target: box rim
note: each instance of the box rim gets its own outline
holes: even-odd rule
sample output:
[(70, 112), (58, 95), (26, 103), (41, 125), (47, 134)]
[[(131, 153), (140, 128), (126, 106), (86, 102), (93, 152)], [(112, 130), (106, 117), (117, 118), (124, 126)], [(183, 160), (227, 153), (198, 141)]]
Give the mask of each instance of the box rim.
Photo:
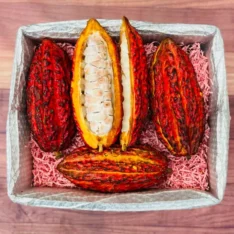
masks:
[[(12, 164), (11, 157), (12, 156), (9, 147), (11, 147), (10, 135), (11, 135), (9, 131), (10, 127), (10, 119), (9, 117), (12, 110), (9, 108), (7, 122), (7, 169), (8, 195), (12, 201), (22, 204), (27, 204), (27, 202), (21, 202), (20, 203), (18, 194), (13, 194), (13, 187), (10, 186), (10, 182), (12, 173), (11, 168)], [(17, 38), (22, 37), (24, 33), (26, 36), (30, 28), (37, 26), (36, 27), (44, 25), (50, 26), (50, 25), (54, 23), (49, 23), (35, 24), (28, 26), (24, 26), (20, 27), (17, 34)], [(11, 103), (12, 103), (15, 86), (14, 68), (15, 70), (16, 68), (15, 63), (19, 58), (15, 55), (19, 53), (15, 53), (13, 70), (11, 84), (9, 103), (9, 107), (10, 107)], [(223, 189), (223, 193), (219, 194), (217, 198), (212, 195), (211, 196), (214, 200), (208, 205), (217, 204), (223, 199), (223, 195), (224, 191)], [(201, 25), (204, 26), (212, 26), (215, 34), (214, 39), (217, 34), (217, 32), (222, 39), (219, 29), (215, 26), (209, 25)], [(80, 23), (81, 21), (85, 23), (88, 21), (86, 20), (77, 20), (75, 21), (68, 21), (56, 22), (56, 24), (58, 24), (70, 22)], [(149, 22), (137, 21), (130, 21), (134, 23), (133, 24), (141, 22), (145, 25), (151, 24), (153, 24)], [(170, 25), (171, 26), (178, 25), (178, 24), (159, 24), (155, 23), (155, 25), (160, 25), (163, 27)], [(100, 22), (106, 22), (111, 21), (120, 22), (120, 20), (100, 20)], [(154, 211), (155, 202), (150, 206)], [(188, 24), (180, 24), (179, 25), (183, 25), (187, 27), (192, 25)], [(229, 109), (229, 105), (227, 109), (224, 110), (228, 113), (230, 113)], [(200, 27), (200, 24), (195, 24), (192, 26)], [(226, 181), (225, 175), (223, 179), (225, 180), (223, 182), (225, 185)], [(188, 207), (184, 206), (187, 207), (183, 209), (186, 209), (191, 208), (195, 208), (195, 206), (193, 207)], [(15, 48), (16, 52), (18, 49), (17, 42), (16, 44), (16, 50)], [(228, 156), (228, 152), (227, 151), (226, 157)], [(41, 205), (39, 204), (38, 206), (43, 206), (43, 204)], [(171, 205), (170, 209), (174, 209), (172, 207)], [(58, 208), (60, 207), (54, 206), (52, 206)], [(118, 210), (116, 209), (112, 211), (116, 211)], [(140, 207), (139, 211), (142, 210)], [(224, 76), (226, 79), (226, 74)], [(86, 209), (85, 207), (82, 209)], [(178, 209), (182, 209), (184, 208), (180, 208)], [(119, 210), (118, 211), (121, 211), (121, 209)], [(113, 206), (113, 204), (110, 205)], [(151, 210), (150, 207), (149, 210)], [(135, 208), (134, 211), (136, 211)]]
[[(188, 205), (188, 199), (182, 200), (172, 201), (164, 201), (141, 203), (112, 203), (98, 202), (100, 201), (94, 202), (86, 202), (68, 201), (50, 200), (34, 198), (30, 198), (25, 196), (15, 195), (11, 195), (10, 198), (13, 202), (24, 205), (28, 206), (32, 206), (50, 208), (68, 209), (75, 210), (87, 210), (98, 211), (121, 212), (147, 211), (173, 210), (190, 209), (205, 207), (215, 205), (220, 203), (221, 201), (210, 194), (209, 198), (207, 197), (202, 197), (198, 199), (189, 199), (193, 203)], [(197, 193), (201, 194), (204, 192), (195, 191), (191, 189), (187, 190)], [(172, 193), (176, 191), (164, 191), (167, 192), (171, 192)], [(162, 208), (162, 204), (165, 206)]]

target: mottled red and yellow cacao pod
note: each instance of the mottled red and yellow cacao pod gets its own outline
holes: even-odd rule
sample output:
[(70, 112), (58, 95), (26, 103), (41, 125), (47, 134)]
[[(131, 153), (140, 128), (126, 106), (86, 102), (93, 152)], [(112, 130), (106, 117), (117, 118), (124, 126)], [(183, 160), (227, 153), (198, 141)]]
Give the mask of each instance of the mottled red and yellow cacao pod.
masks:
[(146, 56), (142, 38), (136, 30), (130, 23), (126, 17), (123, 17), (120, 33), (121, 64), (122, 73), (123, 98), (124, 96), (123, 105), (124, 114), (122, 124), (122, 130), (120, 138), (120, 143), (122, 147), (122, 150), (124, 150), (129, 146), (134, 145), (138, 138), (148, 112), (148, 74), (147, 69)]
[(67, 55), (62, 49), (49, 39), (44, 39), (39, 47), (35, 52), (34, 56), (31, 63), (28, 81), (27, 82), (27, 114), (33, 137), (43, 151), (58, 151), (68, 147), (75, 132), (75, 126), (73, 118), (70, 94), (71, 72), (71, 63)]
[(162, 182), (166, 178), (167, 170), (167, 162), (166, 158), (163, 154), (148, 147), (136, 148), (129, 148), (128, 151), (123, 151), (119, 148), (114, 147), (110, 149), (105, 149), (102, 153), (92, 149), (84, 148), (77, 149), (79, 150), (66, 156), (57, 168), (65, 177), (80, 188), (104, 192), (123, 192), (132, 191), (150, 188), (151, 187)]
[(180, 156), (192, 155), (197, 152), (204, 133), (205, 121), (204, 102), (202, 93), (196, 78), (196, 74), (187, 54), (169, 38), (162, 41), (154, 55), (150, 69), (151, 79), (152, 99), (151, 99), (153, 115), (153, 121), (155, 125), (158, 137), (167, 148), (173, 155)]
[(86, 27), (81, 34), (76, 44), (73, 62), (73, 77), (71, 87), (72, 100), (76, 125), (83, 139), (88, 146), (94, 149), (99, 148), (99, 151), (102, 151), (104, 147), (108, 148), (115, 142), (121, 129), (123, 111), (122, 108), (122, 97), (121, 74), (119, 57), (116, 46), (112, 39), (101, 25), (94, 19), (90, 19), (88, 22)]

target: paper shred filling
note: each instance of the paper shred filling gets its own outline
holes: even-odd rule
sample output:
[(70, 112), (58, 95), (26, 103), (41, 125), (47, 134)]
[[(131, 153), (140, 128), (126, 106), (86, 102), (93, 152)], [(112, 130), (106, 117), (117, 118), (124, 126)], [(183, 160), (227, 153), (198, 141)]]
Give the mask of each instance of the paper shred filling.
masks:
[(84, 146), (84, 142), (78, 134), (77, 135), (72, 141), (71, 146), (67, 149), (63, 151), (58, 153), (54, 152), (45, 152), (40, 149), (38, 145), (33, 139), (32, 136), (30, 143), (31, 151), (33, 158), (33, 186), (54, 187), (66, 187), (68, 188), (75, 187), (75, 185), (65, 178), (63, 176), (56, 168), (59, 163), (61, 162), (62, 158), (56, 160), (56, 157), (61, 154), (67, 154), (71, 152), (80, 147)]
[[(144, 125), (147, 126), (142, 132), (140, 139), (140, 143), (149, 145), (156, 149), (167, 153), (169, 162), (169, 166), (172, 170), (172, 173), (168, 174), (167, 180), (157, 188), (167, 188), (176, 189), (187, 188), (203, 190), (209, 190), (208, 177), (207, 155), (208, 153), (208, 143), (210, 132), (211, 131), (207, 123), (203, 140), (196, 155), (194, 155), (189, 159), (185, 157), (176, 157), (170, 154), (157, 137), (156, 131), (152, 122), (148, 120), (148, 123)], [(61, 159), (56, 160), (56, 153), (43, 152), (39, 147), (35, 141), (32, 138), (30, 142), (31, 151), (33, 158), (33, 186), (58, 187), (75, 188), (75, 185), (70, 182), (59, 173), (56, 168)], [(187, 53), (194, 67), (197, 76), (198, 82), (202, 90), (205, 103), (206, 117), (208, 120), (209, 112), (209, 99), (211, 92), (211, 86), (212, 82), (209, 77), (208, 60), (201, 48), (199, 43), (193, 43), (195, 44), (185, 46), (181, 45), (182, 49)], [(147, 57), (147, 64), (150, 65), (153, 55), (157, 48), (158, 42), (153, 42), (145, 45), (145, 49)], [(69, 148), (61, 153), (66, 154), (84, 145), (84, 143), (78, 133)], [(68, 53), (70, 59), (72, 60), (74, 50), (74, 46), (68, 43), (58, 43), (58, 45)]]

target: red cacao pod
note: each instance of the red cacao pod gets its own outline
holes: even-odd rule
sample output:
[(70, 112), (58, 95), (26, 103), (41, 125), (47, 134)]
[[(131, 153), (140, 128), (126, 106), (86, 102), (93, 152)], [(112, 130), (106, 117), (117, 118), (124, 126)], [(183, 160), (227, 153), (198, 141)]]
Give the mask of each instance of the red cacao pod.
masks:
[(145, 119), (148, 113), (148, 74), (147, 69), (146, 56), (142, 38), (134, 27), (130, 23), (126, 17), (123, 17), (120, 33), (121, 64), (122, 70), (122, 75), (123, 97), (124, 99), (123, 104), (123, 108), (124, 112), (122, 124), (122, 131), (120, 137), (120, 142), (123, 151), (129, 146), (131, 146), (135, 144), (138, 138), (143, 125)]
[(71, 72), (71, 63), (66, 53), (62, 49), (49, 39), (44, 39), (39, 47), (35, 52), (30, 68), (29, 77), (27, 83), (27, 114), (33, 137), (43, 151), (58, 151), (68, 147), (75, 132), (75, 127), (73, 118), (70, 94)]
[(150, 70), (151, 80), (151, 89), (152, 99), (151, 99), (153, 115), (153, 121), (155, 125), (158, 137), (167, 148), (173, 155), (180, 156), (192, 155), (196, 153), (203, 136), (205, 127), (205, 117), (204, 102), (202, 93), (196, 78), (196, 74), (187, 54), (169, 38), (162, 41), (154, 55), (153, 58)]
[(102, 152), (82, 147), (77, 150), (77, 151), (66, 156), (57, 168), (65, 177), (80, 188), (104, 192), (124, 192), (150, 188), (155, 185), (160, 183), (165, 179), (167, 171), (167, 162), (166, 158), (163, 154), (148, 147), (134, 148), (129, 148), (128, 151), (123, 151), (119, 148), (114, 147), (110, 149), (106, 149)]

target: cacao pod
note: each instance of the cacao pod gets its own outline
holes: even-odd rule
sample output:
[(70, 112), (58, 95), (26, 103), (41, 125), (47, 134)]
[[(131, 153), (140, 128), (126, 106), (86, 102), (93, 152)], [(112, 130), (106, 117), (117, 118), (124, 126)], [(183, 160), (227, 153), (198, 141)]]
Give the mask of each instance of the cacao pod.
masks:
[(120, 64), (116, 46), (108, 34), (95, 19), (90, 19), (88, 22), (86, 27), (80, 36), (76, 44), (73, 62), (73, 69), (72, 90), (71, 92), (75, 119), (77, 127), (83, 139), (87, 145), (94, 149), (98, 148), (101, 152), (103, 147), (110, 147), (116, 140), (121, 129), (121, 124), (123, 112), (122, 109), (122, 93)]
[(103, 192), (124, 192), (150, 188), (151, 187), (162, 182), (166, 178), (167, 170), (167, 162), (166, 158), (163, 154), (148, 147), (134, 148), (129, 148), (128, 151), (123, 151), (119, 148), (114, 147), (110, 149), (105, 149), (101, 152), (83, 147), (72, 153), (64, 157), (63, 161), (58, 164), (57, 168), (66, 178), (79, 187), (85, 189)]
[(66, 54), (62, 49), (49, 39), (44, 39), (39, 47), (35, 52), (30, 68), (29, 77), (27, 83), (27, 114), (33, 137), (43, 151), (58, 151), (68, 147), (75, 132), (75, 126), (73, 118), (70, 94), (71, 74), (71, 62)]
[(123, 17), (120, 33), (121, 64), (122, 70), (122, 75), (123, 97), (124, 97), (123, 104), (124, 116), (123, 114), (122, 128), (120, 138), (120, 142), (123, 151), (129, 146), (133, 146), (138, 138), (143, 125), (145, 119), (148, 113), (148, 80), (147, 82), (148, 74), (147, 69), (146, 56), (142, 38), (136, 30), (130, 23), (126, 17)]
[(153, 58), (150, 70), (151, 77), (152, 99), (151, 99), (153, 115), (153, 121), (155, 125), (157, 134), (159, 138), (173, 155), (181, 156), (192, 155), (197, 152), (204, 133), (205, 123), (205, 115), (203, 95), (199, 86), (193, 66), (187, 54), (169, 38), (162, 41), (154, 55)]

